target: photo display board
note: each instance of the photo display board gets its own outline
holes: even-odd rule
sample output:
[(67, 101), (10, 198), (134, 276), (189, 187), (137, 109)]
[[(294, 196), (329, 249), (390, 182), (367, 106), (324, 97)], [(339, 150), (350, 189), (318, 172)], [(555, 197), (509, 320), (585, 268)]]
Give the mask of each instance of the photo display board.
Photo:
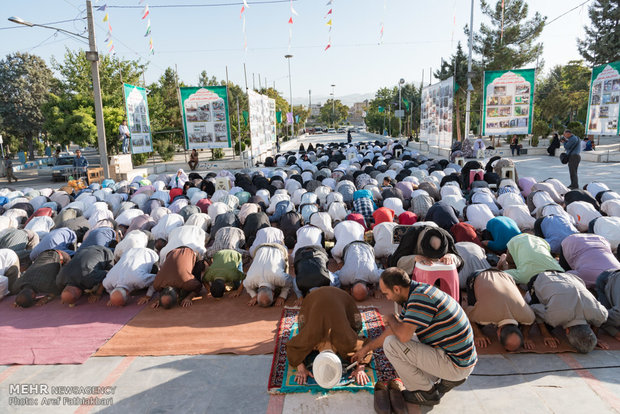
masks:
[(620, 135), (620, 61), (618, 61), (599, 66), (593, 68), (590, 93), (589, 98), (587, 128), (587, 135)]
[(123, 84), (123, 88), (125, 100), (125, 108), (127, 116), (127, 121), (130, 132), (130, 152), (134, 154), (152, 152), (153, 150), (149, 115), (146, 90), (144, 88), (128, 84)]
[(276, 105), (275, 100), (251, 90), (248, 91), (249, 111), (249, 121), (252, 151), (252, 156), (256, 157), (271, 150), (276, 140)]
[(424, 87), (422, 91), (421, 110), (420, 139), (429, 145), (444, 148), (450, 148), (452, 143), (453, 115), (454, 78), (451, 77), (436, 84)]
[(179, 87), (180, 94), (186, 144), (187, 149), (231, 148), (231, 137), (229, 124), (227, 86), (205, 86), (203, 87)]
[(532, 129), (533, 103), (535, 80), (535, 69), (524, 69), (520, 70), (500, 71), (484, 71), (484, 95), (483, 128), (482, 136), (493, 135), (530, 134)]

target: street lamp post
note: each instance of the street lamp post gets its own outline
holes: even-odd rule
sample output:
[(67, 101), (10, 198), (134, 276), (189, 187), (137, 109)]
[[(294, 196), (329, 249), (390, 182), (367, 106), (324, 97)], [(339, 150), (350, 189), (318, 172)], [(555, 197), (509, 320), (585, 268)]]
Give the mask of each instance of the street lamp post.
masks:
[(293, 137), (294, 133), (293, 127), (294, 121), (293, 106), (292, 95), (292, 85), (291, 74), (290, 59), (294, 56), (290, 54), (288, 54), (284, 56), (288, 61), (289, 82), (290, 96), (290, 107), (291, 119), (292, 121), (290, 127), (290, 132), (291, 138)]
[(100, 155), (100, 162), (103, 168), (105, 179), (110, 177), (108, 164), (104, 122), (98, 63), (99, 59), (96, 46), (95, 33), (91, 1), (87, 0), (86, 5), (88, 29), (88, 37), (59, 28), (32, 23), (24, 20), (18, 17), (10, 17), (8, 20), (12, 22), (30, 27), (38, 27), (50, 29), (88, 40), (89, 44), (89, 51), (86, 52), (86, 59), (91, 62), (91, 72), (93, 80), (94, 105), (96, 120), (99, 153)]
[(399, 129), (399, 138), (402, 134), (402, 110), (401, 103), (402, 105), (401, 89), (402, 85), (406, 82), (405, 81), (402, 77), (399, 81)]

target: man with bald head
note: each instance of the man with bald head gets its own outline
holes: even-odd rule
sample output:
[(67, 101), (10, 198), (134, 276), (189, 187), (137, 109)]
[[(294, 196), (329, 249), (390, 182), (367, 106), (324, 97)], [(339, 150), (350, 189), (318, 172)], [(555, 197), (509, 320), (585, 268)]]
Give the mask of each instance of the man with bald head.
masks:
[(357, 301), (364, 301), (373, 290), (376, 295), (381, 295), (378, 284), (382, 271), (376, 264), (374, 250), (369, 244), (363, 241), (354, 241), (345, 247), (343, 256), (344, 260), (344, 264), (342, 268), (335, 273), (339, 278), (342, 285), (349, 288), (352, 296)]
[[(484, 348), (491, 343), (490, 339), (483, 334), (478, 325), (495, 325), (497, 329), (497, 336), (501, 343), (507, 351), (512, 352), (517, 350), (522, 346), (526, 349), (533, 349), (534, 345), (529, 338), (529, 331), (535, 320), (535, 315), (533, 311), (525, 301), (521, 293), (510, 275), (499, 270), (493, 269), (474, 272), (467, 280), (467, 293), (468, 305), (464, 309), (472, 325), (474, 336), (475, 345), (480, 348)], [(519, 325), (523, 326), (523, 332), (519, 329)]]
[[(102, 283), (102, 287), (111, 295), (107, 305), (110, 306), (123, 306), (126, 304), (130, 294), (133, 291), (151, 287), (157, 273), (157, 263), (159, 258), (156, 252), (146, 247), (138, 247), (129, 249), (113, 267), (108, 273)], [(137, 301), (139, 305), (146, 303), (149, 300), (144, 297)], [(97, 300), (103, 292), (101, 288), (93, 301)]]
[(109, 269), (112, 269), (113, 257), (113, 252), (105, 246), (94, 245), (80, 248), (69, 263), (63, 267), (57, 275), (56, 282), (59, 288), (65, 286), (61, 294), (61, 303), (73, 306), (85, 291), (91, 293), (99, 288)]
[(40, 305), (44, 304), (48, 302), (58, 295), (64, 286), (57, 286), (56, 279), (58, 274), (63, 266), (70, 262), (71, 258), (66, 252), (55, 250), (47, 250), (40, 253), (28, 269), (16, 280), (14, 288), (17, 293), (15, 300), (15, 305), (24, 308), (30, 307), (36, 303)]
[[(290, 289), (293, 285), (293, 281), (291, 277), (288, 273), (288, 252), (281, 244), (263, 244), (257, 249), (253, 260), (243, 284), (251, 299), (248, 303), (249, 307), (257, 304), (262, 307), (268, 307), (274, 304), (274, 296), (277, 289), (280, 293), (275, 301), (275, 306), (283, 306)], [(301, 295), (297, 293), (298, 297)]]

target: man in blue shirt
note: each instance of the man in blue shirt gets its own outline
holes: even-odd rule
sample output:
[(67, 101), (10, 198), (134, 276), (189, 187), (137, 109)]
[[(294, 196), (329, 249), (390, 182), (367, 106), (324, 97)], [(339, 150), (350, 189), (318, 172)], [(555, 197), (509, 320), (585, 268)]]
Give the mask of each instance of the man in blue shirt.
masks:
[(88, 162), (86, 158), (81, 156), (81, 150), (77, 148), (76, 152), (76, 156), (74, 159), (74, 164), (73, 162), (74, 167), (78, 167), (87, 168), (88, 166)]
[(581, 140), (576, 136), (572, 134), (571, 130), (566, 129), (563, 134), (562, 142), (563, 142), (566, 154), (568, 157), (568, 166), (571, 183), (567, 188), (574, 189), (579, 189), (577, 169), (581, 159), (580, 155), (581, 149)]

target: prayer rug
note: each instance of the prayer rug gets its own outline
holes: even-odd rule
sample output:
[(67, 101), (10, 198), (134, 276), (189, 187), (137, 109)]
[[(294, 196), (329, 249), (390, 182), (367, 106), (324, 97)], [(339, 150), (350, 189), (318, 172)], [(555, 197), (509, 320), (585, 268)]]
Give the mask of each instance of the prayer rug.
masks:
[[(308, 377), (308, 385), (298, 385), (294, 379), (296, 371), (294, 367), (289, 366), (286, 354), (286, 344), (298, 331), (297, 318), (299, 311), (299, 307), (286, 307), (283, 311), (279, 325), (268, 387), (269, 393), (276, 394), (310, 392), (314, 393), (332, 391), (347, 391), (351, 392), (366, 391), (374, 394), (374, 387), (377, 381), (387, 381), (396, 378), (396, 373), (384, 353), (381, 347), (374, 352), (370, 366), (366, 368), (366, 372), (370, 379), (369, 383), (361, 387), (348, 377), (352, 371), (343, 372), (343, 377), (338, 385), (330, 390), (326, 390), (317, 385), (313, 378)], [(362, 334), (372, 339), (380, 336), (384, 329), (383, 320), (376, 307), (359, 307), (363, 323)]]
[(75, 307), (61, 304), (58, 298), (42, 306), (35, 306), (26, 309), (13, 307), (14, 297), (6, 297), (0, 304), (0, 365), (19, 364), (32, 364), (36, 365), (51, 364), (82, 364), (120, 329), (142, 310), (143, 306), (137, 306), (135, 302), (125, 307), (106, 307), (107, 297), (102, 298), (97, 303), (89, 304), (85, 295), (77, 303)]

